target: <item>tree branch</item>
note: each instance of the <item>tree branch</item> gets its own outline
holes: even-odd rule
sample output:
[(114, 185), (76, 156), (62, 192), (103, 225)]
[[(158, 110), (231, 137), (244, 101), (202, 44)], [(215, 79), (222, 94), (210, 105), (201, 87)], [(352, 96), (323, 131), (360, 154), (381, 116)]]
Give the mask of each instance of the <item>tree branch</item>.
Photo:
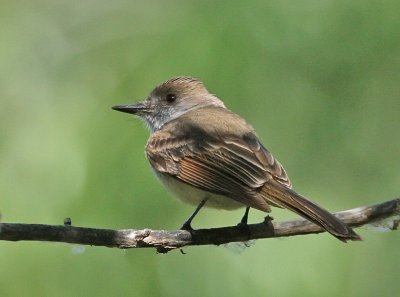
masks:
[[(280, 222), (273, 222), (268, 215), (263, 222), (246, 226), (233, 226), (220, 228), (204, 229), (190, 231), (178, 230), (174, 231), (143, 229), (144, 230), (126, 229), (114, 230), (89, 228), (70, 226), (67, 222), (63, 225), (0, 223), (0, 240), (11, 241), (47, 241), (122, 248), (138, 248), (151, 247), (156, 248), (158, 252), (165, 253), (171, 250), (193, 245), (218, 245), (233, 242), (240, 242), (257, 239), (283, 237), (325, 232), (322, 228), (302, 218)], [(396, 230), (400, 222), (400, 198), (370, 206), (360, 207), (336, 213), (335, 215), (350, 226), (356, 228), (364, 225), (370, 224), (390, 230)]]

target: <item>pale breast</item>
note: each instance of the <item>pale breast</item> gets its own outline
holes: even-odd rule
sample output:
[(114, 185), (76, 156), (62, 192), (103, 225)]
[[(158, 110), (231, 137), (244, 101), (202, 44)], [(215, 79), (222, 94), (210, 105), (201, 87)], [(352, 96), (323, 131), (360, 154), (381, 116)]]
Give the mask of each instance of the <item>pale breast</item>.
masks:
[(194, 187), (183, 182), (167, 174), (160, 173), (155, 170), (153, 170), (156, 175), (162, 183), (175, 197), (184, 202), (190, 204), (194, 206), (198, 206), (203, 199), (208, 198), (205, 207), (228, 210), (233, 210), (245, 207), (245, 205), (225, 196), (213, 194)]

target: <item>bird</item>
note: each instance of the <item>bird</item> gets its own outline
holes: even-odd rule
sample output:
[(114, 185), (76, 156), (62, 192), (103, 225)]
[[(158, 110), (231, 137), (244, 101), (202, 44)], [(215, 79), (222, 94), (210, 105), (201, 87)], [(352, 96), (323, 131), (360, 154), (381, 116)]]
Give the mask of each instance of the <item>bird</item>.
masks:
[(113, 106), (113, 110), (132, 114), (144, 120), (151, 132), (145, 148), (147, 158), (155, 174), (162, 183), (175, 197), (197, 207), (180, 229), (193, 230), (191, 222), (203, 206), (217, 209), (234, 210), (245, 207), (245, 213), (239, 225), (247, 225), (249, 210), (251, 208), (267, 213), (271, 212), (271, 206), (290, 210), (319, 226), (341, 241), (354, 240), (362, 240), (358, 234), (338, 218), (325, 209), (294, 191), (286, 171), (281, 164), (261, 142), (254, 129), (245, 119), (228, 109), (217, 96), (209, 92), (201, 80), (188, 76), (177, 76), (162, 82), (153, 89), (146, 99), (138, 103)]

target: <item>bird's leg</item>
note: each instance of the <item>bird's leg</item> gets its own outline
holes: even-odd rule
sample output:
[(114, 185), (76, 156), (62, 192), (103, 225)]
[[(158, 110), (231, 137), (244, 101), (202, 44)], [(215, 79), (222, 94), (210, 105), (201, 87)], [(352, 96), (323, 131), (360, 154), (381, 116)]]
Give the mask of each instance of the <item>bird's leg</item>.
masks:
[(239, 224), (237, 225), (240, 226), (247, 226), (248, 218), (249, 211), (250, 207), (246, 207), (246, 208), (245, 212)]
[(250, 229), (248, 225), (248, 219), (249, 211), (250, 207), (246, 207), (245, 212), (241, 220), (238, 224), (237, 226), (243, 230), (247, 235), (248, 240), (250, 239), (250, 235), (251, 235)]
[(208, 197), (206, 197), (206, 198), (202, 200), (195, 210), (186, 221), (182, 226), (180, 229), (190, 231), (194, 229), (191, 227), (191, 223), (194, 218), (203, 206), (204, 206), (208, 199)]

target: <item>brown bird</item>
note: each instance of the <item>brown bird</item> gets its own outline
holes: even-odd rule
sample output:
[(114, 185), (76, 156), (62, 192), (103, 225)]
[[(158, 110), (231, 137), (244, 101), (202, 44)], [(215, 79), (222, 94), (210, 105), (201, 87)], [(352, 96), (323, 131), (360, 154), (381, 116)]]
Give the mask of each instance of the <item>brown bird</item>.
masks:
[(181, 228), (191, 230), (191, 222), (202, 206), (230, 210), (247, 207), (241, 223), (247, 224), (248, 212), (250, 207), (266, 212), (271, 212), (270, 206), (286, 208), (315, 223), (342, 241), (362, 239), (351, 228), (323, 208), (308, 200), (291, 189), (291, 183), (283, 167), (261, 143), (253, 127), (238, 115), (227, 109), (222, 101), (207, 91), (203, 83), (193, 77), (176, 77), (163, 82), (154, 89), (144, 102), (136, 104), (114, 106), (113, 109), (133, 114), (145, 120), (151, 130), (151, 134), (146, 147), (146, 155), (155, 173), (164, 185), (176, 196), (184, 201), (198, 207)]

